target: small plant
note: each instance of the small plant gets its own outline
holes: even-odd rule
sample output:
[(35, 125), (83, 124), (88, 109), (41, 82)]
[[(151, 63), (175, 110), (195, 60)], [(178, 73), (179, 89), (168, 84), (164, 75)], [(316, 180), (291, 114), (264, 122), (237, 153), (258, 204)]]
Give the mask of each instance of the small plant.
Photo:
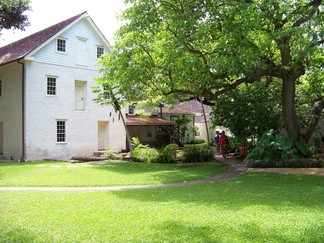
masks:
[(188, 147), (185, 152), (184, 157), (185, 155), (185, 161), (188, 162), (203, 162), (210, 161), (214, 159), (214, 153), (212, 149), (208, 146), (207, 145), (203, 146), (196, 146)]
[(156, 162), (161, 163), (173, 163), (175, 162), (176, 150), (171, 147), (166, 147), (163, 149), (159, 150), (159, 155), (156, 161)]
[(258, 163), (262, 167), (269, 167), (268, 165), (272, 165), (278, 161), (293, 159), (297, 158), (297, 152), (295, 148), (293, 148), (291, 139), (282, 137), (278, 135), (275, 131), (271, 129), (263, 135), (259, 142), (258, 142), (256, 146), (248, 156), (249, 164), (254, 163)]
[(114, 160), (119, 159), (121, 159), (121, 155), (118, 152), (113, 149), (110, 149), (106, 151), (100, 156), (102, 157)]

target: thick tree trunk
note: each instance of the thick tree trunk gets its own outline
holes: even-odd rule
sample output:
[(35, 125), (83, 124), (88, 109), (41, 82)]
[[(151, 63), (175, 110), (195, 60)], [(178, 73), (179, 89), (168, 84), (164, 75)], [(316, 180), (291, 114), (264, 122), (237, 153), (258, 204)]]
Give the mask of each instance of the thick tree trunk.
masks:
[(296, 112), (295, 99), (295, 80), (288, 76), (284, 78), (283, 77), (282, 96), (282, 109), (285, 126), (289, 138), (293, 139), (294, 144), (298, 141), (301, 133), (301, 129), (297, 116)]

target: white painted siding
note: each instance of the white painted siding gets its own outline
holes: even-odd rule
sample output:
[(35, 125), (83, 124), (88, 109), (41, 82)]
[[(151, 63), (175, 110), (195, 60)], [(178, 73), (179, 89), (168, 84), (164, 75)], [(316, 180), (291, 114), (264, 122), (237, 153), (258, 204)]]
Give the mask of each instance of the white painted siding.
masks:
[(12, 158), (15, 160), (21, 159), (22, 155), (22, 67), (24, 67), (20, 64), (14, 63), (0, 67), (0, 77), (2, 80), (2, 96), (0, 96), (0, 121), (3, 125), (3, 155), (8, 159)]
[[(93, 102), (95, 97), (91, 88), (96, 85), (94, 78), (100, 76), (96, 66), (98, 45), (108, 48), (105, 43), (86, 20), (81, 20), (63, 33), (58, 38), (66, 39), (66, 53), (60, 53), (56, 51), (56, 42), (57, 38), (53, 38), (48, 44), (39, 50), (25, 62), (25, 133), (25, 154), (27, 160), (57, 159), (66, 160), (74, 156), (86, 156), (91, 155), (99, 148), (106, 147), (118, 150), (125, 149), (125, 132), (122, 122), (114, 111), (112, 107), (103, 107)], [(3, 127), (3, 150), (5, 157), (17, 160), (21, 158), (23, 153), (22, 136), (22, 65), (16, 63), (0, 67), (0, 77), (2, 81), (2, 95), (0, 99), (0, 122)], [(65, 120), (66, 142), (57, 144), (57, 120)], [(83, 95), (84, 101), (82, 109), (76, 109), (76, 86), (79, 82), (83, 84)], [(56, 77), (56, 90), (55, 95), (47, 95), (47, 77)], [(86, 53), (81, 56), (83, 60), (81, 64), (77, 54), (78, 48), (78, 40), (84, 40), (85, 42), (82, 48)], [(99, 126), (105, 123), (105, 129)]]
[[(53, 40), (34, 55), (35, 61), (59, 65), (74, 67), (81, 66), (79, 67), (90, 69), (97, 69), (95, 65), (97, 58), (97, 45), (105, 46), (103, 41), (99, 37), (92, 29), (88, 23), (84, 19), (73, 26), (63, 33), (62, 33), (60, 37), (66, 39), (66, 53), (60, 53), (56, 51), (56, 39)], [(81, 39), (87, 40), (87, 65), (77, 65), (77, 55), (78, 39)], [(105, 50), (107, 52), (107, 46)]]
[[(26, 112), (28, 115), (26, 121), (26, 133), (27, 157), (29, 160), (44, 159), (69, 159), (74, 156), (86, 155), (90, 155), (99, 148), (98, 139), (98, 122), (108, 122), (108, 132), (107, 147), (113, 147), (118, 150), (125, 148), (125, 132), (121, 121), (115, 113), (112, 108), (102, 107), (93, 102), (94, 95), (92, 94), (91, 89), (95, 84), (93, 77), (99, 76), (97, 72), (88, 70), (37, 63), (33, 62), (28, 65), (26, 92), (28, 99), (26, 106)], [(86, 82), (87, 99), (84, 112), (75, 110), (75, 80)], [(56, 120), (66, 120), (66, 143), (62, 144), (56, 143)], [(57, 96), (46, 96), (46, 75), (57, 76)]]

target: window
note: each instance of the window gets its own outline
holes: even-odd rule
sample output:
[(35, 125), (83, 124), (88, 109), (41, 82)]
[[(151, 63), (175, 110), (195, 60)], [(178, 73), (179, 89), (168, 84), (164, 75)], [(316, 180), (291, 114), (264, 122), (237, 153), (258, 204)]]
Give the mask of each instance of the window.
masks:
[(104, 48), (101, 46), (97, 46), (97, 58), (100, 58), (104, 53)]
[(47, 77), (47, 95), (55, 96), (56, 94), (56, 77)]
[(2, 96), (2, 80), (0, 78), (0, 96)]
[(59, 121), (57, 121), (57, 142), (62, 143), (62, 142), (66, 142), (66, 129), (65, 131), (66, 126), (66, 122), (61, 120)]
[(135, 115), (135, 105), (129, 105), (129, 109), (127, 110), (129, 110), (128, 114), (131, 115)]
[(64, 39), (57, 39), (57, 51), (60, 52), (66, 52), (66, 40)]

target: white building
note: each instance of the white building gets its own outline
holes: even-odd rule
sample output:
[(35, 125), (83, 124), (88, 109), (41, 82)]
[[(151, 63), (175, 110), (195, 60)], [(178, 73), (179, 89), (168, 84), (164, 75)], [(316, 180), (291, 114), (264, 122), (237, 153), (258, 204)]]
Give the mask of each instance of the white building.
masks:
[(65, 160), (75, 156), (85, 156), (92, 155), (94, 151), (113, 147), (116, 151), (125, 148), (125, 131), (122, 123), (112, 107), (103, 107), (93, 102), (92, 87), (96, 85), (94, 78), (100, 76), (96, 63), (99, 57), (104, 53), (109, 51), (109, 44), (87, 13), (85, 12), (80, 14), (6, 46), (0, 48), (0, 154), (3, 158), (16, 160), (23, 159), (31, 160), (54, 159)]

